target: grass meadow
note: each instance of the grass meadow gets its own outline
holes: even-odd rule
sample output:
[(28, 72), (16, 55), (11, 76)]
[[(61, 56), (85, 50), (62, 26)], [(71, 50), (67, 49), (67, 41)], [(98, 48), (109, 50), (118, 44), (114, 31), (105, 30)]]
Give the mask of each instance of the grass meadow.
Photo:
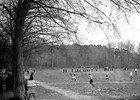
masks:
[[(78, 93), (82, 95), (86, 95), (93, 96), (97, 98), (99, 98), (99, 100), (140, 100), (140, 73), (138, 68), (138, 73), (137, 75), (133, 75), (133, 79), (131, 80), (130, 81), (129, 73), (132, 72), (134, 73), (134, 69), (131, 69), (124, 71), (121, 69), (115, 69), (112, 71), (104, 71), (101, 69), (97, 71), (87, 72), (85, 72), (82, 76), (80, 72), (75, 72), (76, 76), (76, 81), (75, 81), (71, 79), (70, 80), (69, 73), (71, 73), (71, 69), (68, 69), (68, 72), (64, 74), (62, 69), (46, 69), (40, 70), (36, 69), (35, 78), (37, 80), (42, 82), (46, 82), (48, 84), (52, 86), (61, 88), (66, 90), (71, 91)], [(41, 87), (38, 87), (37, 97), (41, 99), (39, 100), (44, 100), (40, 98), (50, 98), (45, 100), (48, 100), (73, 100), (65, 97), (63, 97), (63, 95), (50, 90), (47, 90)], [(91, 73), (92, 74), (95, 85), (95, 88), (91, 87), (89, 83), (89, 73)], [(109, 76), (109, 80), (106, 80), (106, 74), (110, 75)]]

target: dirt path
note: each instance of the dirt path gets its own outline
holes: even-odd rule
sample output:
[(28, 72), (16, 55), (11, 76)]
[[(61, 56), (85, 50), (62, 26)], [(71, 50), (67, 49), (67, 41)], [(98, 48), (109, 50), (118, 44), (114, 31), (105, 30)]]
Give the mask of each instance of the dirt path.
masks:
[(57, 92), (66, 96), (67, 97), (72, 98), (70, 99), (81, 100), (100, 100), (92, 96), (81, 95), (75, 92), (71, 91), (70, 91), (56, 87), (50, 86), (46, 83), (44, 82), (37, 82), (39, 86), (41, 86), (47, 89), (49, 89)]

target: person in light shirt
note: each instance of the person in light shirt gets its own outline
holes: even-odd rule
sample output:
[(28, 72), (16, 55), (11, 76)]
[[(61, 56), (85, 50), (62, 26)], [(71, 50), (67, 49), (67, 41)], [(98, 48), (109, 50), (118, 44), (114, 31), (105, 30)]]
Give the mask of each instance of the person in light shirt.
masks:
[(138, 71), (135, 67), (135, 75), (137, 75), (137, 71)]
[(89, 83), (94, 87), (95, 87), (93, 80), (93, 76), (89, 73), (89, 77), (90, 77)]
[(130, 76), (130, 80), (132, 80), (133, 74), (131, 71), (129, 75)]
[(28, 90), (28, 86), (27, 82), (29, 79), (29, 71), (26, 71), (24, 74), (25, 83), (24, 87), (25, 85), (25, 93), (26, 95)]
[(26, 71), (24, 74), (24, 78), (28, 80), (30, 76), (29, 71)]

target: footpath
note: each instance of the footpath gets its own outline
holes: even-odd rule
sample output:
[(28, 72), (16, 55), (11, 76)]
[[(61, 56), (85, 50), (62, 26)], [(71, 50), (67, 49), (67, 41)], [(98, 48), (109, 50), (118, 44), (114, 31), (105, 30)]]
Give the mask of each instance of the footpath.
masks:
[(98, 100), (98, 99), (92, 96), (81, 95), (75, 92), (71, 91), (70, 91), (56, 87), (51, 86), (44, 82), (38, 82), (37, 80), (37, 83), (38, 85), (50, 90), (52, 90), (64, 95), (65, 96), (72, 99), (79, 100)]

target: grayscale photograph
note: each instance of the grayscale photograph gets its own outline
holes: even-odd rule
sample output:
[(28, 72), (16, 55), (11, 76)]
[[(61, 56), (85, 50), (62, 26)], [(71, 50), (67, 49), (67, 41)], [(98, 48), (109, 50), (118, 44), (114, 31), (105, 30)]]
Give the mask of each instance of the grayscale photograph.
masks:
[(140, 0), (0, 0), (0, 100), (140, 100), (140, 25)]

